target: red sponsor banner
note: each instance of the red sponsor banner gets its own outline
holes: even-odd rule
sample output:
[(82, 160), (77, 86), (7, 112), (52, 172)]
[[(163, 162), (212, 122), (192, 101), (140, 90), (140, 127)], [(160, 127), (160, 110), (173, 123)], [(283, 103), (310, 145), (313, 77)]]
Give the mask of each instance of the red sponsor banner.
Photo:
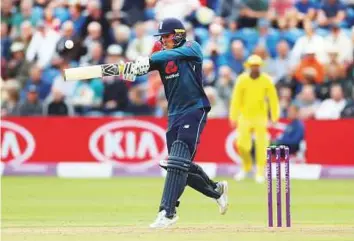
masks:
[[(1, 161), (19, 165), (25, 163), (91, 162), (99, 162), (110, 163), (122, 166), (139, 167), (145, 167), (155, 164), (157, 160), (163, 160), (167, 155), (165, 140), (165, 129), (167, 125), (166, 119), (152, 118), (125, 119), (109, 118), (6, 118), (1, 121)], [(305, 123), (305, 134), (306, 152), (303, 161), (310, 163), (337, 165), (354, 165), (354, 120), (341, 120), (337, 121), (309, 121)], [(239, 163), (240, 159), (234, 147), (237, 131), (230, 129), (227, 119), (213, 119), (208, 121), (201, 138), (201, 142), (197, 153), (196, 160), (204, 162), (223, 163)], [(269, 128), (272, 138), (283, 132), (286, 126), (286, 122), (281, 122)]]

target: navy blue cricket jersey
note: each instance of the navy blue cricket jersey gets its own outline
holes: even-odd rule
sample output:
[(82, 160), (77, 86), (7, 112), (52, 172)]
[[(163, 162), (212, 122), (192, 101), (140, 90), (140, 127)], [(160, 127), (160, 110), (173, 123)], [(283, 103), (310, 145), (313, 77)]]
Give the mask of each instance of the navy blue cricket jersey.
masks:
[(168, 104), (168, 116), (179, 115), (194, 110), (202, 108), (210, 109), (210, 103), (203, 89), (202, 76), (202, 67), (203, 57), (200, 45), (194, 41), (186, 41), (183, 45), (177, 48), (162, 51), (152, 54), (150, 61), (150, 71), (154, 70), (158, 70), (160, 74), (163, 83)]

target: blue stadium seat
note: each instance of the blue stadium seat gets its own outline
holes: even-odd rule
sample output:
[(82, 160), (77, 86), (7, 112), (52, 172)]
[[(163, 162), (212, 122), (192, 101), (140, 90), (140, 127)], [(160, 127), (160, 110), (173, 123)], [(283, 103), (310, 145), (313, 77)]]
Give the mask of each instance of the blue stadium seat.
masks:
[(274, 58), (276, 55), (276, 47), (281, 38), (280, 38), (281, 36), (278, 30), (274, 29), (270, 29), (269, 35), (267, 37), (266, 41), (267, 47), (267, 49), (271, 57)]
[(68, 9), (60, 7), (54, 9), (54, 16), (59, 19), (61, 23), (63, 23), (68, 20), (70, 19), (70, 14), (68, 10)]
[(320, 36), (324, 37), (328, 36), (329, 32), (329, 30), (324, 28), (320, 28), (316, 29), (316, 34), (320, 35)]
[(199, 37), (202, 43), (201, 45), (203, 45), (209, 38), (209, 33), (207, 29), (203, 28), (195, 28), (195, 35)]
[(255, 47), (258, 42), (259, 38), (258, 32), (254, 29), (248, 28), (243, 28), (236, 32), (231, 34), (230, 39), (231, 43), (234, 40), (241, 40), (244, 44), (246, 48), (246, 49), (251, 50)]
[(300, 29), (295, 28), (290, 30), (286, 32), (284, 32), (281, 36), (281, 38), (286, 40), (289, 44), (291, 48), (293, 47), (297, 39), (304, 35), (304, 31)]

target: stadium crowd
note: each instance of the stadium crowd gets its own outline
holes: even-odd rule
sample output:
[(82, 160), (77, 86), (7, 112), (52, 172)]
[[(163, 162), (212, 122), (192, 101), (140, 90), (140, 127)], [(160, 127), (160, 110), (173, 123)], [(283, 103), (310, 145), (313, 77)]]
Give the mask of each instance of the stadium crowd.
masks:
[[(149, 0), (2, 0), (1, 13), (1, 116), (61, 115), (108, 116), (154, 115), (160, 117), (166, 115), (167, 105), (158, 72), (152, 72), (145, 76), (139, 77), (133, 84), (114, 77), (81, 81), (64, 82), (62, 72), (64, 68), (132, 60), (141, 55), (146, 56), (151, 54), (156, 38), (151, 36), (157, 29), (159, 20), (168, 17), (176, 17), (184, 20), (187, 32), (187, 39), (199, 42), (204, 52), (203, 77), (206, 92), (213, 106), (209, 117), (227, 117), (232, 90), (238, 75), (245, 70), (244, 63), (249, 55), (256, 54), (262, 57), (264, 63), (263, 70), (271, 75), (278, 89), (282, 112), (282, 117), (287, 117), (287, 111), (290, 105), (299, 107), (299, 118), (304, 119), (333, 119), (354, 117), (354, 0)], [(64, 42), (69, 39), (73, 40), (75, 46), (69, 50), (64, 47)]]

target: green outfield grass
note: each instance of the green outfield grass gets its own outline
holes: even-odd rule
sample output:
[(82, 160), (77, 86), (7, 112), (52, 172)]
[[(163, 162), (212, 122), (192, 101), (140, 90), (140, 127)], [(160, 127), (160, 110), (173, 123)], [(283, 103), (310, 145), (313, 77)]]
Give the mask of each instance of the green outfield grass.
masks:
[(150, 230), (147, 226), (154, 220), (161, 195), (164, 180), (160, 178), (142, 178), (86, 179), (66, 179), (35, 177), (3, 177), (2, 182), (2, 240), (7, 241), (23, 240), (30, 241), (57, 241), (61, 240), (70, 241), (112, 241), (146, 240), (150, 241), (219, 240), (265, 241), (286, 240), (306, 240), (327, 241), (354, 240), (354, 180), (291, 181), (292, 199), (292, 228), (267, 228), (267, 205), (266, 186), (257, 184), (251, 180), (239, 183), (229, 180), (230, 188), (230, 209), (226, 216), (219, 215), (217, 207), (214, 201), (203, 196), (188, 188), (184, 194), (179, 212), (180, 218), (176, 226), (168, 230)]

